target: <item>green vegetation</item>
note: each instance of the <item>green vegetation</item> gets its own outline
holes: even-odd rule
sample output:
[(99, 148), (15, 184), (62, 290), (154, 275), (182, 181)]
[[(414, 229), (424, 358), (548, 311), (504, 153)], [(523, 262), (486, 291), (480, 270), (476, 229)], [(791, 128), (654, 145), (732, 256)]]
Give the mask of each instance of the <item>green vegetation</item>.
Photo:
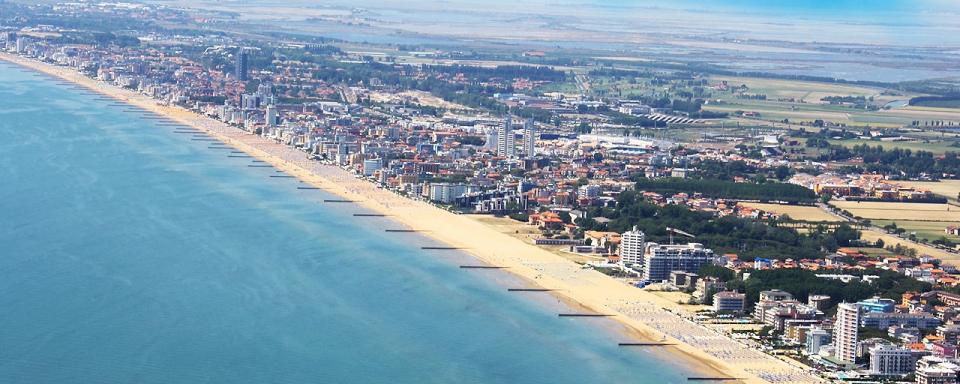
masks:
[(699, 163), (697, 167), (698, 172), (694, 175), (704, 179), (715, 179), (723, 181), (732, 181), (734, 177), (751, 178), (755, 180), (774, 179), (784, 181), (790, 177), (793, 173), (792, 169), (786, 166), (781, 166), (762, 170), (743, 161), (722, 162), (714, 160), (706, 160)]
[(928, 97), (917, 97), (913, 98), (909, 101), (909, 105), (914, 106), (941, 108), (960, 108), (960, 96), (952, 96), (940, 97), (930, 96)]
[(731, 281), (735, 279), (736, 275), (733, 270), (720, 266), (712, 264), (704, 264), (697, 272), (699, 276), (704, 277), (715, 277), (722, 281)]
[(912, 178), (925, 174), (938, 178), (944, 174), (960, 174), (960, 160), (956, 151), (946, 152), (941, 156), (936, 156), (933, 152), (898, 148), (887, 149), (882, 145), (857, 144), (850, 147), (834, 144), (830, 141), (831, 137), (847, 137), (853, 133), (848, 131), (836, 132), (825, 130), (818, 133), (807, 135), (807, 147), (818, 148), (822, 152), (819, 157), (819, 161), (843, 161), (858, 157), (863, 159), (862, 169), (854, 170), (860, 172), (886, 174), (896, 174)]
[(830, 295), (831, 299), (830, 308), (841, 302), (854, 302), (875, 296), (899, 300), (902, 294), (909, 291), (927, 291), (931, 290), (931, 285), (892, 271), (875, 269), (863, 271), (861, 275), (876, 275), (880, 277), (871, 284), (858, 281), (847, 283), (837, 280), (818, 278), (814, 272), (800, 269), (751, 270), (748, 280), (735, 280), (728, 283), (728, 288), (746, 293), (748, 303), (755, 303), (759, 298), (759, 293), (766, 290), (779, 289), (789, 292), (798, 300), (805, 301), (810, 294)]
[[(685, 206), (675, 205), (660, 206), (644, 201), (639, 191), (625, 191), (618, 196), (615, 208), (594, 206), (586, 208), (586, 216), (576, 222), (584, 230), (605, 230), (624, 232), (636, 226), (646, 234), (649, 241), (667, 243), (670, 239), (665, 227), (676, 228), (696, 235), (695, 241), (702, 243), (720, 253), (736, 253), (744, 260), (751, 260), (758, 257), (773, 259), (810, 259), (822, 257), (825, 250), (834, 251), (842, 246), (848, 246), (860, 237), (860, 233), (845, 225), (832, 232), (820, 227), (802, 235), (794, 229), (777, 226), (775, 222), (765, 222), (728, 216), (719, 218), (708, 212), (694, 211)], [(608, 223), (599, 223), (595, 221), (596, 216), (612, 220)]]
[(704, 197), (767, 201), (784, 201), (792, 203), (811, 203), (816, 201), (816, 196), (814, 192), (806, 188), (792, 184), (778, 183), (739, 183), (714, 179), (706, 179), (696, 180), (671, 178), (665, 179), (653, 179), (639, 178), (636, 185), (637, 190), (655, 192), (666, 195), (670, 195), (683, 192), (691, 194), (700, 192)]

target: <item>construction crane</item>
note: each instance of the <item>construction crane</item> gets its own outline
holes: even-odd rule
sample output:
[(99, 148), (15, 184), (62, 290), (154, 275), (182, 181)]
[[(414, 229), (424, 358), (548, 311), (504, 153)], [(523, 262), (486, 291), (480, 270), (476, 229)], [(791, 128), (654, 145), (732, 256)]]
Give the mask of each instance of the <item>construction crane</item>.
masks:
[(674, 234), (676, 234), (686, 236), (691, 238), (695, 238), (695, 235), (685, 232), (681, 230), (669, 227), (665, 227), (666, 231), (669, 233), (669, 237), (670, 245), (674, 245)]

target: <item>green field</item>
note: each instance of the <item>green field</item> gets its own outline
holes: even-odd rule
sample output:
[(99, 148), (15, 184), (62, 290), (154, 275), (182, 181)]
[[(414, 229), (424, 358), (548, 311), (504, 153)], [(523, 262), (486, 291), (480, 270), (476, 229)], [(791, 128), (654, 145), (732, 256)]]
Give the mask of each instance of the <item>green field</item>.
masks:
[(767, 100), (740, 99), (735, 92), (716, 91), (711, 99), (714, 103), (704, 107), (708, 110), (732, 113), (738, 111), (755, 112), (761, 115), (756, 119), (779, 122), (787, 119), (792, 123), (809, 123), (817, 119), (853, 127), (863, 127), (867, 126), (885, 128), (898, 127), (909, 125), (914, 121), (942, 120), (960, 122), (960, 109), (919, 107), (917, 106), (874, 111), (845, 105), (833, 105), (821, 103), (821, 99), (830, 96), (847, 96), (873, 98), (873, 104), (882, 105), (893, 101), (906, 100), (920, 95), (912, 94), (900, 94), (877, 88), (841, 84), (787, 80), (715, 76), (710, 79), (711, 85), (726, 80), (729, 88), (734, 88), (744, 85), (748, 87), (742, 93), (752, 95), (765, 95)]
[(916, 221), (896, 220), (898, 221), (888, 220), (871, 220), (872, 224), (878, 227), (882, 227), (895, 222), (898, 227), (905, 229), (907, 234), (916, 233), (917, 238), (924, 238), (931, 241), (944, 237), (955, 242), (960, 242), (960, 236), (947, 235), (944, 231), (946, 226), (951, 225), (960, 226), (960, 223), (938, 222)]

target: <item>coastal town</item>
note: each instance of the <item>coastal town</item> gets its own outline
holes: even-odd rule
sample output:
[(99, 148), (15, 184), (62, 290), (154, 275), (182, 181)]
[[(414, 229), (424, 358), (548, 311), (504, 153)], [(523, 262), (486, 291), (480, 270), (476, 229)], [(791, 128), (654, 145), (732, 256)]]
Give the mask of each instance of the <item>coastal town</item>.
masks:
[[(599, 313), (609, 310), (661, 343), (727, 366), (726, 379), (773, 383), (838, 381), (948, 384), (960, 382), (960, 160), (953, 148), (960, 148), (960, 110), (888, 125), (843, 123), (824, 118), (764, 120), (762, 112), (724, 109), (731, 99), (760, 100), (759, 90), (695, 71), (562, 65), (545, 61), (546, 52), (520, 52), (518, 61), (500, 63), (476, 53), (417, 47), (362, 46), (317, 37), (293, 36), (273, 40), (202, 29), (135, 28), (138, 22), (190, 23), (207, 15), (164, 5), (75, 2), (52, 5), (0, 5), (18, 16), (0, 19), (2, 60), (30, 66), (181, 123), (311, 183), (343, 193), (346, 202), (367, 201), (372, 215), (391, 216), (458, 248), (470, 249), (487, 264), (526, 272), (542, 289), (555, 290)], [(131, 32), (122, 34), (93, 33), (76, 23), (35, 23), (55, 14), (79, 19), (108, 16)], [(829, 96), (816, 102), (825, 107), (883, 111), (887, 103), (849, 96)], [(610, 79), (649, 84), (654, 92), (625, 95), (597, 88)], [(444, 232), (443, 224), (423, 219), (438, 210), (476, 234)], [(944, 146), (944, 152), (924, 152), (922, 144)], [(877, 95), (890, 95), (893, 88), (876, 87)]]

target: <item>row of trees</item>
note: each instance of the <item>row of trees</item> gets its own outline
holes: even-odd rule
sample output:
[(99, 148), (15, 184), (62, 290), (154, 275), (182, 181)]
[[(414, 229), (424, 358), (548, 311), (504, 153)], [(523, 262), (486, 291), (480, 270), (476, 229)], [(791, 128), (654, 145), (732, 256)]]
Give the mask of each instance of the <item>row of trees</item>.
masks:
[(700, 193), (706, 197), (715, 198), (768, 201), (784, 201), (794, 203), (811, 203), (816, 201), (816, 194), (811, 190), (797, 185), (781, 183), (740, 183), (715, 179), (680, 179), (674, 178), (656, 179), (638, 178), (635, 186), (639, 190), (655, 192), (668, 195), (684, 192), (689, 193)]

